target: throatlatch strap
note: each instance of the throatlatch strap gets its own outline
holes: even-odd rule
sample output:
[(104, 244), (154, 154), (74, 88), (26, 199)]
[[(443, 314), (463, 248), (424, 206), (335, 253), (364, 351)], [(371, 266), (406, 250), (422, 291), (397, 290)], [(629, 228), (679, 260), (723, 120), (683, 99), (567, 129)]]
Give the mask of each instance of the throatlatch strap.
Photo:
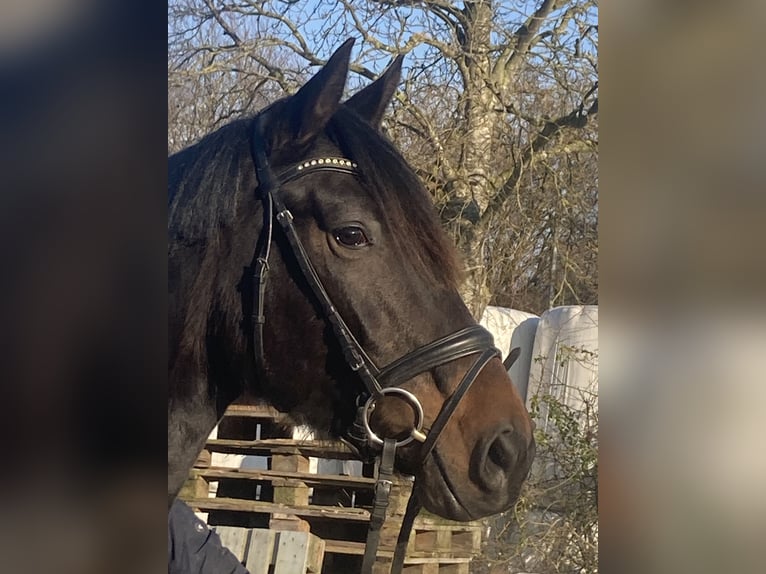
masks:
[(263, 199), (263, 231), (260, 246), (251, 265), (252, 275), (252, 294), (253, 298), (251, 323), (253, 334), (253, 349), (256, 371), (259, 377), (264, 377), (266, 368), (263, 335), (265, 319), (265, 295), (268, 277), (270, 249), (272, 240), (273, 218), (273, 206), (270, 194), (266, 194)]
[(388, 507), (393, 475), (396, 447), (395, 439), (386, 438), (384, 441), (377, 481), (375, 485), (373, 508), (371, 514), (361, 574), (371, 574), (380, 540), (381, 529), (386, 517), (386, 511)]

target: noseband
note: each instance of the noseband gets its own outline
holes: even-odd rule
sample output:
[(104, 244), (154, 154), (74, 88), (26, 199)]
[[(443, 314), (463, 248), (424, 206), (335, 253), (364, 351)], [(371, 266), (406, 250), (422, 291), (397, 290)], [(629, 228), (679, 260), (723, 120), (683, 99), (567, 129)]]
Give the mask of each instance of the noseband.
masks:
[[(340, 437), (355, 450), (361, 458), (370, 459), (373, 453), (381, 457), (362, 573), (371, 573), (392, 482), (396, 449), (415, 441), (422, 443), (419, 452), (420, 464), (425, 463), (441, 433), (463, 397), (486, 365), (501, 353), (495, 348), (492, 335), (478, 324), (467, 327), (415, 349), (384, 367), (378, 368), (354, 336), (330, 298), (299, 237), (291, 213), (284, 203), (281, 193), (281, 186), (304, 175), (320, 171), (329, 171), (358, 176), (358, 166), (351, 160), (337, 157), (309, 159), (276, 174), (270, 167), (265, 146), (265, 115), (261, 114), (255, 118), (251, 149), (258, 181), (256, 194), (263, 204), (263, 227), (251, 269), (253, 273), (252, 340), (256, 369), (263, 375), (266, 366), (263, 337), (265, 295), (269, 266), (269, 258), (275, 220), (279, 224), (302, 274), (333, 331), (348, 366), (359, 378), (363, 387), (357, 397), (358, 408), (356, 422)], [(430, 429), (425, 429), (423, 408), (416, 396), (398, 386), (414, 377), (446, 363), (478, 353), (478, 357), (465, 374), (454, 392), (444, 403)], [(397, 395), (411, 405), (416, 417), (410, 435), (400, 440), (378, 436), (370, 427), (370, 417), (377, 401), (386, 395)], [(392, 574), (401, 570), (410, 529), (420, 507), (413, 493), (408, 505), (391, 570)]]

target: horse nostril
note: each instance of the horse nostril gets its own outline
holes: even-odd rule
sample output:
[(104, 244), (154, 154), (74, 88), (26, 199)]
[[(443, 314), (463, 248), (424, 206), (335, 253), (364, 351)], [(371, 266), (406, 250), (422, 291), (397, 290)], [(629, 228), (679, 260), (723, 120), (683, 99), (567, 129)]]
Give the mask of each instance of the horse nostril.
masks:
[(512, 465), (514, 461), (514, 452), (512, 440), (512, 431), (502, 431), (492, 443), (488, 451), (488, 457), (493, 463), (502, 469), (509, 469)]
[(514, 430), (508, 426), (497, 432), (485, 442), (477, 448), (476, 466), (473, 473), (474, 478), (479, 485), (487, 491), (496, 492), (504, 490), (509, 483), (511, 475), (518, 461), (519, 451)]

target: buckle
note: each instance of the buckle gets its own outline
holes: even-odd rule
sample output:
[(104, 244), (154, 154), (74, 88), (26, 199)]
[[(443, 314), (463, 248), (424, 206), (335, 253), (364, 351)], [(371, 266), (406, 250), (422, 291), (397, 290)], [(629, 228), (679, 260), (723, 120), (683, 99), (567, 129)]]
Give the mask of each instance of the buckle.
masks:
[(294, 218), (291, 212), (287, 209), (279, 212), (276, 216), (277, 219), (280, 224), (285, 225), (292, 222)]

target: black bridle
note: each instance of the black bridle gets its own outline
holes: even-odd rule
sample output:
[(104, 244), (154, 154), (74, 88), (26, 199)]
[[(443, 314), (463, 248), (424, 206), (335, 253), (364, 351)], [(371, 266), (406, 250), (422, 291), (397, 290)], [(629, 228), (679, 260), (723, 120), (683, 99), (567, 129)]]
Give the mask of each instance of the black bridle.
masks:
[[(363, 387), (357, 398), (358, 411), (356, 421), (341, 437), (358, 452), (361, 458), (368, 458), (372, 452), (381, 457), (362, 573), (371, 572), (392, 482), (396, 449), (413, 441), (421, 442), (419, 456), (421, 465), (426, 462), (441, 433), (463, 397), (486, 365), (501, 353), (495, 348), (492, 335), (478, 324), (467, 327), (418, 348), (382, 368), (377, 367), (354, 336), (330, 298), (299, 238), (291, 213), (284, 203), (281, 193), (281, 186), (306, 174), (322, 171), (331, 171), (358, 176), (358, 166), (350, 159), (334, 157), (309, 159), (276, 174), (270, 167), (265, 146), (265, 114), (255, 117), (251, 149), (258, 181), (256, 194), (263, 204), (263, 227), (252, 266), (253, 278), (252, 337), (255, 366), (262, 375), (266, 372), (263, 337), (265, 295), (269, 266), (269, 258), (275, 221), (279, 224), (304, 278), (332, 329), (348, 366), (361, 380)], [(430, 429), (423, 430), (424, 414), (418, 398), (398, 385), (440, 365), (478, 353), (478, 357), (465, 374), (454, 392), (445, 402)], [(379, 437), (370, 427), (369, 418), (377, 400), (387, 394), (397, 394), (410, 404), (417, 416), (410, 435), (400, 440)], [(391, 570), (392, 574), (401, 570), (409, 532), (420, 505), (413, 494), (408, 505)]]

